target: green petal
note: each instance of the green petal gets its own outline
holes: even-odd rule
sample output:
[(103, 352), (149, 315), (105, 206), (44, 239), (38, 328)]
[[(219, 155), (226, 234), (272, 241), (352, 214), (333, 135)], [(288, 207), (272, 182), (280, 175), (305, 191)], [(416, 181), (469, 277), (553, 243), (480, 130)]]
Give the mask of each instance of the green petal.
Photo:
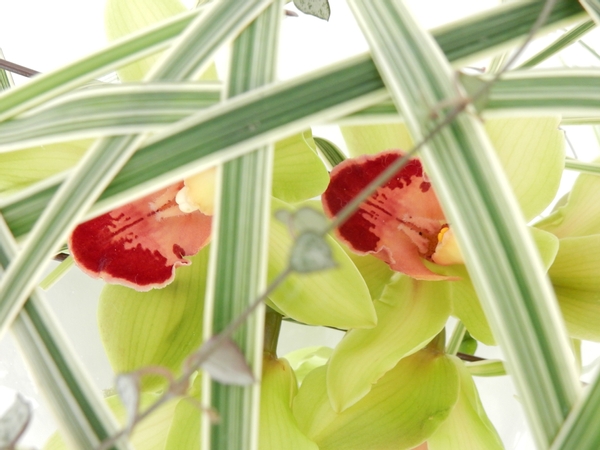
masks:
[[(558, 189), (564, 165), (564, 137), (558, 129), (560, 117), (522, 117), (524, 118), (492, 119), (486, 121), (485, 126), (489, 136), (505, 169), (510, 182), (528, 220), (540, 214), (553, 199)], [(341, 128), (350, 156), (354, 157), (363, 154), (373, 154), (388, 149), (408, 150), (413, 147), (413, 142), (404, 124), (398, 122), (391, 124), (353, 126)]]
[(354, 404), (366, 395), (371, 389), (374, 383), (397, 364), (399, 360), (423, 347), (444, 327), (450, 312), (450, 304), (447, 292), (448, 283), (416, 280), (402, 275), (386, 287), (380, 300), (374, 301), (378, 320), (376, 327), (364, 330), (356, 329), (349, 331), (335, 349), (328, 364), (327, 385), (332, 407), (337, 411), (342, 411)]
[(557, 286), (555, 290), (562, 313), (570, 336), (574, 338), (600, 342), (600, 328), (598, 325), (600, 322), (600, 292), (574, 289)]
[[(469, 333), (479, 341), (487, 345), (496, 345), (494, 338), (484, 313), (465, 266), (450, 266), (443, 270), (445, 275), (450, 275), (461, 278), (457, 281), (450, 282), (450, 293), (452, 301), (452, 314), (461, 320), (469, 331)], [(547, 268), (552, 264), (558, 250), (558, 240), (554, 235), (532, 227), (530, 229), (539, 251), (542, 259)]]
[(464, 450), (478, 450), (482, 449), (491, 450), (503, 449), (504, 447), (497, 432), (484, 411), (475, 385), (468, 371), (460, 360), (453, 358), (460, 378), (460, 393), (456, 404), (446, 421), (444, 421), (428, 440), (428, 450), (435, 450), (459, 449)]
[[(180, 399), (173, 399), (159, 408), (136, 426), (130, 440), (135, 448), (147, 450), (166, 450), (172, 448), (177, 448), (183, 450), (191, 450), (195, 447), (166, 447), (168, 437), (178, 406), (187, 401)], [(109, 407), (121, 424), (125, 425), (126, 419), (126, 412), (120, 401), (119, 397), (115, 395), (105, 399)], [(66, 450), (68, 448), (60, 435), (56, 433), (45, 443), (44, 450)], [(141, 410), (147, 407), (157, 400), (159, 396), (155, 394), (143, 393), (141, 399)], [(189, 435), (189, 431), (185, 431), (186, 435)]]
[(485, 121), (485, 128), (494, 146), (516, 196), (527, 220), (531, 220), (542, 212), (554, 198), (558, 189), (564, 166), (564, 135), (558, 128), (560, 121), (560, 117), (521, 117), (519, 118), (494, 119)]
[(317, 368), (307, 376), (294, 401), (293, 409), (301, 429), (318, 444), (320, 450), (363, 450), (396, 449), (411, 448), (427, 439), (448, 416), (457, 400), (459, 385), (457, 370), (451, 359), (437, 351), (425, 349), (402, 360), (376, 383), (370, 393), (354, 405), (340, 413), (336, 413), (330, 405), (325, 385), (326, 367)]
[[(122, 286), (106, 285), (101, 293), (98, 315), (100, 333), (109, 360), (116, 373), (132, 371), (150, 365), (165, 366), (178, 373), (181, 365), (186, 356), (199, 346), (202, 340), (203, 305), (208, 261), (208, 248), (204, 248), (199, 254), (191, 258), (192, 264), (178, 268), (174, 281), (167, 287), (146, 292), (140, 292)], [(164, 380), (157, 377), (144, 377), (144, 390), (157, 389), (164, 385)]]
[(452, 314), (463, 322), (470, 334), (477, 340), (487, 345), (496, 345), (494, 338), (468, 273), (465, 266), (453, 266), (452, 271), (446, 273), (459, 277), (459, 280), (450, 282), (450, 294), (452, 306)]
[(391, 270), (388, 264), (377, 258), (371, 255), (358, 255), (352, 252), (346, 245), (342, 245), (342, 247), (346, 252), (357, 268), (360, 272), (368, 287), (370, 293), (373, 300), (380, 298), (385, 287), (390, 281), (395, 272)]
[[(339, 244), (328, 235), (327, 240), (332, 249), (337, 268), (309, 274), (292, 274), (268, 297), (277, 310), (294, 319), (307, 324), (330, 326), (343, 329), (373, 327), (376, 323), (376, 315), (367, 286), (359, 272)], [(287, 267), (289, 255), (292, 245), (292, 238), (286, 226), (274, 218), (270, 225), (268, 279), (272, 280)], [(273, 197), (272, 202), (273, 211), (284, 209), (292, 211), (292, 207)]]
[(600, 192), (600, 179), (597, 175), (581, 174), (577, 179), (565, 203), (545, 219), (535, 224), (536, 227), (540, 228), (552, 233), (560, 238), (583, 236), (595, 234), (600, 230), (600, 203), (597, 196)]
[(200, 434), (201, 412), (198, 407), (193, 404), (188, 400), (182, 399), (177, 404), (174, 411), (172, 423), (168, 433), (165, 446), (165, 450), (175, 449), (180, 450), (200, 450), (200, 442), (201, 444)]
[[(142, 29), (187, 10), (179, 0), (107, 0), (105, 10), (105, 29), (108, 40), (112, 41), (130, 34)], [(117, 71), (121, 81), (140, 81), (160, 57), (160, 54), (155, 54), (121, 68)]]
[[(105, 12), (105, 27), (107, 38), (111, 41), (123, 37), (181, 13), (187, 11), (184, 5), (178, 0), (107, 0)], [(152, 67), (160, 58), (162, 54), (158, 53), (121, 68), (117, 71), (121, 81), (137, 81), (142, 80)], [(204, 80), (214, 80), (218, 79), (215, 67), (211, 65), (200, 78)]]
[(550, 269), (549, 274), (554, 287), (570, 335), (577, 338), (595, 341), (600, 341), (600, 329), (598, 325), (600, 321), (600, 234), (590, 236), (566, 238), (560, 240), (560, 247), (554, 263)]
[(265, 358), (263, 362), (263, 376), (261, 386), (259, 445), (260, 450), (279, 450), (283, 449), (318, 450), (318, 446), (302, 433), (298, 427), (296, 420), (292, 413), (291, 405), (297, 390), (296, 382), (293, 371), (286, 359), (279, 359)]
[(325, 190), (329, 182), (329, 176), (325, 166), (316, 153), (316, 147), (310, 130), (291, 136), (275, 144), (273, 178), (273, 196), (290, 203), (294, 203), (310, 199), (319, 195)]
[(92, 141), (88, 140), (80, 140), (71, 142), (54, 144), (9, 152), (0, 153), (0, 193), (4, 194), (21, 189), (29, 185), (74, 166), (85, 152)]
[(341, 127), (341, 131), (347, 146), (350, 156), (355, 157), (364, 154), (375, 154), (390, 149), (398, 149), (406, 151), (410, 150), (413, 146), (413, 141), (405, 125), (400, 122), (392, 123), (372, 125), (364, 125)]
[(285, 355), (285, 359), (289, 362), (294, 371), (298, 384), (302, 384), (305, 377), (313, 370), (327, 363), (333, 351), (333, 348), (322, 346), (314, 346), (296, 350)]
[(562, 287), (582, 290), (595, 291), (600, 290), (600, 234), (590, 236), (566, 238), (560, 240), (560, 248), (552, 266), (549, 270), (549, 274), (553, 284)]

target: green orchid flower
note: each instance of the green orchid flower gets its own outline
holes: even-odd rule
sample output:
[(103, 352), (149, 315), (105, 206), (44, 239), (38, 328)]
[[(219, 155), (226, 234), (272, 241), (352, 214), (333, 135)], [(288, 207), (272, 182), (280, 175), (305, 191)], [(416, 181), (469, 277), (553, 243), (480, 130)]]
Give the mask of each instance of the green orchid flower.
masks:
[(571, 191), (548, 217), (536, 223), (535, 227), (555, 235), (559, 240), (559, 248), (555, 259), (548, 272), (553, 285), (570, 335), (575, 338), (600, 342), (600, 273), (600, 207), (597, 200), (600, 189), (600, 177), (588, 174), (580, 174)]
[[(380, 188), (335, 234), (360, 256), (354, 258), (372, 292), (380, 295), (373, 298), (378, 322), (375, 328), (350, 330), (335, 349), (326, 369), (327, 388), (332, 407), (337, 412), (343, 412), (366, 396), (376, 382), (404, 358), (418, 351), (443, 329), (450, 314), (460, 319), (474, 338), (489, 345), (495, 342), (453, 236), (451, 223), (447, 223), (419, 160), (414, 159), (389, 182)], [(542, 212), (557, 192), (564, 163), (564, 145), (558, 117), (489, 120), (484, 124), (526, 218), (530, 220)], [(358, 158), (343, 162), (332, 171), (330, 185), (322, 198), (325, 212), (332, 216), (373, 178), (402, 153), (392, 149), (412, 148), (412, 140), (402, 124), (386, 124), (346, 128), (342, 130), (351, 155)], [(558, 249), (558, 239), (550, 233), (533, 227), (532, 233), (547, 267), (552, 263)]]

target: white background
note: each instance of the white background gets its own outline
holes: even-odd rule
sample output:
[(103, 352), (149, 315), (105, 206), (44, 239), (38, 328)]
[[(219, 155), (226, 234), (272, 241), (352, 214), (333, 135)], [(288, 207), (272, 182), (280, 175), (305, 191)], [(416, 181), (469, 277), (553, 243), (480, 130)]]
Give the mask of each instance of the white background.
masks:
[[(104, 0), (22, 0), (16, 1), (0, 0), (0, 47), (8, 60), (45, 73), (106, 45), (103, 33), (103, 16)], [(311, 17), (287, 18), (284, 22), (280, 55), (279, 78), (285, 79), (365, 51), (368, 47), (344, 1), (330, 0), (333, 15), (328, 23)], [(48, 300), (59, 317), (76, 350), (100, 389), (110, 388), (112, 382), (112, 374), (100, 345), (95, 316), (98, 295), (103, 283), (89, 279), (75, 269), (48, 292)], [(16, 348), (8, 335), (0, 344), (0, 413), (9, 405), (15, 390), (24, 394), (35, 407), (35, 418), (22, 444), (40, 447), (54, 428), (51, 416), (44, 407), (38, 391), (31, 382)], [(508, 377), (476, 379), (487, 411), (499, 431), (508, 449), (529, 450), (534, 446), (524, 424), (524, 418)], [(415, 13), (426, 27), (433, 27), (494, 5), (494, 1), (487, 0), (463, 1), (422, 0), (412, 2)], [(285, 325), (280, 346), (280, 354), (305, 346), (327, 343), (333, 346), (341, 335), (332, 330)], [(596, 140), (590, 130), (579, 127), (568, 132), (582, 159), (589, 160), (598, 155)], [(597, 65), (598, 61), (577, 46), (565, 62), (571, 65)], [(342, 146), (337, 132), (329, 127), (316, 127), (313, 133), (334, 139)], [(483, 348), (478, 351), (478, 355), (492, 358), (501, 356), (497, 348)], [(591, 346), (586, 346), (584, 356), (587, 364), (597, 355)], [(554, 58), (553, 64), (562, 64), (561, 60)], [(26, 82), (23, 78), (17, 77), (17, 82)], [(595, 38), (585, 38), (591, 44)]]

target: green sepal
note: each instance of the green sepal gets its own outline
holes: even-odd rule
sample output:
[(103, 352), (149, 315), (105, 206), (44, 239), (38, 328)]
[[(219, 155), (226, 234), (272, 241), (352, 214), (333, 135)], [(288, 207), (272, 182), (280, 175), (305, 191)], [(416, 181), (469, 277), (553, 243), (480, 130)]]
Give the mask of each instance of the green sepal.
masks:
[[(481, 305), (465, 266), (461, 265), (443, 267), (443, 273), (450, 276), (454, 276), (459, 279), (450, 283), (450, 294), (452, 301), (452, 314), (463, 322), (471, 335), (477, 340), (487, 345), (496, 345), (496, 343)], [(551, 234), (535, 228), (529, 227), (530, 231), (535, 241), (544, 265), (548, 268), (553, 262), (558, 250), (558, 239)]]
[(358, 255), (352, 252), (346, 245), (342, 245), (342, 246), (361, 274), (366, 283), (373, 300), (379, 299), (381, 296), (386, 285), (390, 282), (395, 272), (383, 261), (371, 255)]
[(554, 212), (544, 219), (535, 223), (535, 227), (542, 229), (555, 235), (560, 238), (578, 237), (597, 234), (600, 229), (600, 202), (598, 202), (598, 195), (600, 192), (600, 177), (596, 175), (584, 174), (580, 174), (574, 184), (570, 193), (559, 202), (559, 205)]
[(569, 333), (572, 337), (594, 341), (600, 341), (600, 329), (598, 325), (600, 318), (600, 234), (587, 236), (561, 239), (558, 254), (549, 272)]
[(293, 135), (275, 143), (272, 192), (275, 197), (289, 203), (301, 202), (320, 195), (326, 188), (329, 182), (329, 177), (326, 167), (317, 154), (315, 145), (310, 129), (305, 132)]
[(404, 357), (417, 351), (426, 345), (444, 327), (450, 312), (450, 303), (447, 291), (449, 282), (423, 281), (397, 274), (396, 280), (387, 285), (380, 299), (374, 302), (377, 315), (377, 326), (370, 329), (351, 329), (334, 350), (329, 362), (327, 372), (327, 385), (330, 401), (334, 410), (340, 412), (350, 407), (367, 395), (376, 381), (395, 366)]
[[(101, 293), (98, 314), (100, 335), (113, 370), (117, 373), (133, 371), (151, 365), (161, 365), (179, 374), (181, 364), (187, 356), (202, 343), (203, 306), (206, 281), (206, 271), (208, 264), (208, 246), (191, 259), (192, 265), (179, 267), (174, 281), (163, 289), (155, 289), (148, 292), (139, 292), (126, 287), (115, 285), (106, 285)], [(156, 376), (144, 376), (142, 384), (143, 390), (155, 390), (164, 386), (165, 380)]]
[(297, 422), (290, 407), (297, 392), (297, 386), (293, 371), (289, 363), (284, 359), (277, 359), (266, 356), (263, 360), (263, 372), (261, 386), (259, 445), (260, 450), (279, 450), (283, 449), (306, 450), (318, 450), (318, 446), (302, 433), (298, 427)]
[[(199, 432), (199, 410), (192, 405), (186, 400), (181, 398), (177, 398), (167, 402), (137, 425), (129, 439), (135, 448), (147, 450), (168, 450), (172, 449), (185, 450), (196, 450), (200, 446), (194, 446), (192, 441)], [(126, 411), (117, 395), (105, 398), (105, 400), (109, 407), (121, 424), (126, 424)], [(59, 434), (55, 433), (45, 444), (44, 450), (68, 450), (67, 445)], [(141, 410), (145, 409), (158, 399), (159, 395), (145, 392), (141, 397)], [(183, 420), (194, 414), (198, 425), (194, 428), (180, 426)], [(180, 436), (175, 440), (171, 440), (171, 435), (174, 431)], [(171, 446), (171, 442), (179, 445), (175, 447)], [(194, 413), (188, 408), (194, 408)]]
[[(486, 120), (485, 128), (508, 177), (509, 181), (525, 215), (528, 220), (540, 214), (556, 195), (564, 166), (564, 136), (558, 129), (560, 118), (556, 116), (550, 117), (524, 117)], [(410, 150), (414, 144), (406, 126), (400, 122), (374, 125), (349, 126), (341, 128), (350, 155), (354, 157), (364, 154), (374, 154), (389, 149)]]
[(285, 359), (289, 362), (295, 373), (298, 384), (301, 385), (305, 377), (313, 370), (326, 364), (331, 356), (333, 349), (329, 347), (321, 346), (314, 346), (296, 350), (285, 355)]
[[(402, 360), (375, 384), (369, 394), (352, 406), (340, 413), (336, 413), (332, 408), (327, 394), (326, 381), (326, 366), (315, 369), (306, 377), (294, 401), (293, 410), (301, 430), (318, 445), (320, 450), (369, 450), (411, 448), (427, 439), (448, 416), (458, 398), (459, 382), (456, 366), (445, 354), (429, 349), (424, 349)], [(372, 363), (370, 358), (361, 363), (366, 365)]]
[(73, 167), (81, 158), (92, 141), (88, 140), (79, 140), (70, 142), (51, 144), (45, 146), (0, 153), (0, 195), (5, 195), (24, 188), (34, 183)]
[[(304, 274), (292, 273), (268, 298), (278, 312), (306, 324), (329, 326), (344, 329), (373, 327), (376, 323), (376, 315), (367, 287), (358, 270), (337, 242), (328, 235), (326, 239), (332, 250), (337, 267), (320, 272)], [(272, 219), (270, 224), (268, 280), (272, 280), (288, 266), (293, 239), (288, 228), (278, 220)], [(281, 209), (292, 210), (291, 206), (273, 197), (271, 206), (274, 212)]]
[(200, 426), (201, 420), (201, 412), (197, 405), (192, 404), (189, 400), (183, 399), (177, 403), (174, 411), (172, 423), (168, 433), (165, 446), (165, 450), (175, 449), (188, 450), (200, 450), (201, 446)]
[(456, 367), (460, 381), (460, 392), (457, 402), (449, 416), (438, 428), (427, 441), (429, 450), (445, 450), (449, 449), (476, 450), (482, 449), (491, 450), (505, 449), (496, 430), (485, 413), (478, 394), (477, 389), (469, 372), (462, 361), (457, 358), (451, 357)]
[(351, 157), (356, 157), (363, 154), (374, 154), (391, 149), (396, 149), (406, 151), (410, 150), (413, 146), (413, 141), (404, 123), (398, 122), (372, 125), (361, 125), (341, 127), (341, 131)]
[[(179, 0), (107, 0), (105, 10), (105, 29), (108, 40), (112, 41), (148, 27), (188, 10)], [(119, 77), (122, 81), (137, 81), (142, 80), (152, 67), (162, 56), (158, 53), (144, 58), (117, 70)], [(215, 67), (211, 65), (200, 78), (206, 80), (214, 80), (218, 79)]]
[(526, 219), (530, 220), (542, 213), (555, 196), (558, 190), (564, 167), (564, 135), (558, 128), (560, 124), (560, 117), (556, 116), (549, 117), (516, 117), (487, 120), (484, 125), (488, 135), (494, 147)]
[[(186, 11), (186, 9), (179, 0), (107, 0), (105, 8), (105, 31), (109, 41), (115, 40), (150, 26), (163, 20)], [(154, 54), (121, 68), (117, 71), (121, 81), (137, 81), (142, 80), (152, 67), (160, 58), (161, 54)]]

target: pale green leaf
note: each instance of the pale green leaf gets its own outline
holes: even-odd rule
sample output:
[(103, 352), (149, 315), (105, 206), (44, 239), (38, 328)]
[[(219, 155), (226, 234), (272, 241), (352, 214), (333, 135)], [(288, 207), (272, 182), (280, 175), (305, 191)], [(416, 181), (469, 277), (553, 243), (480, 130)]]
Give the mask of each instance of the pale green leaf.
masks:
[[(326, 271), (308, 274), (292, 274), (269, 296), (269, 300), (275, 305), (276, 309), (286, 315), (304, 323), (331, 326), (344, 329), (373, 327), (377, 321), (367, 286), (351, 260), (333, 238), (328, 236), (326, 239), (331, 248), (338, 267)], [(270, 225), (268, 279), (272, 280), (288, 266), (289, 257), (293, 242), (288, 228), (278, 220), (272, 220)], [(280, 200), (272, 199), (272, 207), (274, 211), (281, 209), (292, 210), (290, 206)]]
[(484, 411), (475, 385), (469, 372), (462, 361), (452, 358), (460, 378), (460, 392), (457, 403), (448, 417), (439, 427), (427, 441), (429, 450), (446, 450), (450, 449), (471, 450), (497, 450), (505, 448), (497, 432)]
[[(102, 291), (98, 314), (99, 329), (106, 352), (113, 368), (116, 373), (132, 371), (150, 365), (162, 365), (178, 373), (183, 360), (202, 342), (203, 309), (208, 251), (207, 247), (191, 259), (192, 265), (178, 268), (173, 282), (163, 289), (146, 292), (139, 292), (123, 286), (107, 285)], [(142, 385), (144, 389), (156, 389), (164, 385), (165, 380), (156, 376), (144, 377)]]
[[(425, 349), (400, 361), (396, 367), (386, 373), (373, 387), (370, 393), (354, 405), (340, 413), (336, 413), (330, 405), (326, 387), (326, 367), (317, 368), (307, 376), (294, 401), (293, 410), (301, 430), (317, 443), (320, 450), (359, 450), (370, 449), (374, 450), (411, 448), (428, 438), (448, 416), (457, 400), (459, 388), (459, 382), (456, 368), (449, 358), (435, 350)], [(367, 358), (361, 364), (370, 364), (373, 359)]]
[(316, 146), (313, 140), (310, 130), (301, 133), (296, 134), (277, 142), (275, 146), (273, 177), (273, 195), (278, 198), (289, 203), (294, 203), (310, 199), (321, 194), (327, 188), (329, 177), (326, 167), (316, 154)]
[(448, 283), (416, 280), (402, 275), (386, 286), (380, 299), (374, 302), (377, 315), (377, 327), (364, 330), (358, 329), (350, 330), (334, 350), (329, 362), (327, 372), (327, 386), (332, 407), (337, 411), (342, 411), (353, 405), (367, 395), (375, 382), (391, 369), (404, 357), (418, 350), (428, 343), (444, 326), (450, 313), (450, 303), (448, 293)]
[(296, 379), (289, 363), (284, 359), (278, 359), (267, 357), (263, 361), (263, 374), (261, 386), (259, 443), (260, 450), (279, 450), (283, 449), (306, 450), (318, 450), (318, 446), (302, 433), (299, 429), (291, 408), (292, 403), (297, 391)]
[(554, 198), (558, 189), (564, 165), (564, 135), (558, 128), (561, 120), (557, 115), (553, 117), (515, 117), (489, 120), (485, 121), (485, 128), (505, 171), (516, 197), (527, 220), (531, 220), (542, 212)]

